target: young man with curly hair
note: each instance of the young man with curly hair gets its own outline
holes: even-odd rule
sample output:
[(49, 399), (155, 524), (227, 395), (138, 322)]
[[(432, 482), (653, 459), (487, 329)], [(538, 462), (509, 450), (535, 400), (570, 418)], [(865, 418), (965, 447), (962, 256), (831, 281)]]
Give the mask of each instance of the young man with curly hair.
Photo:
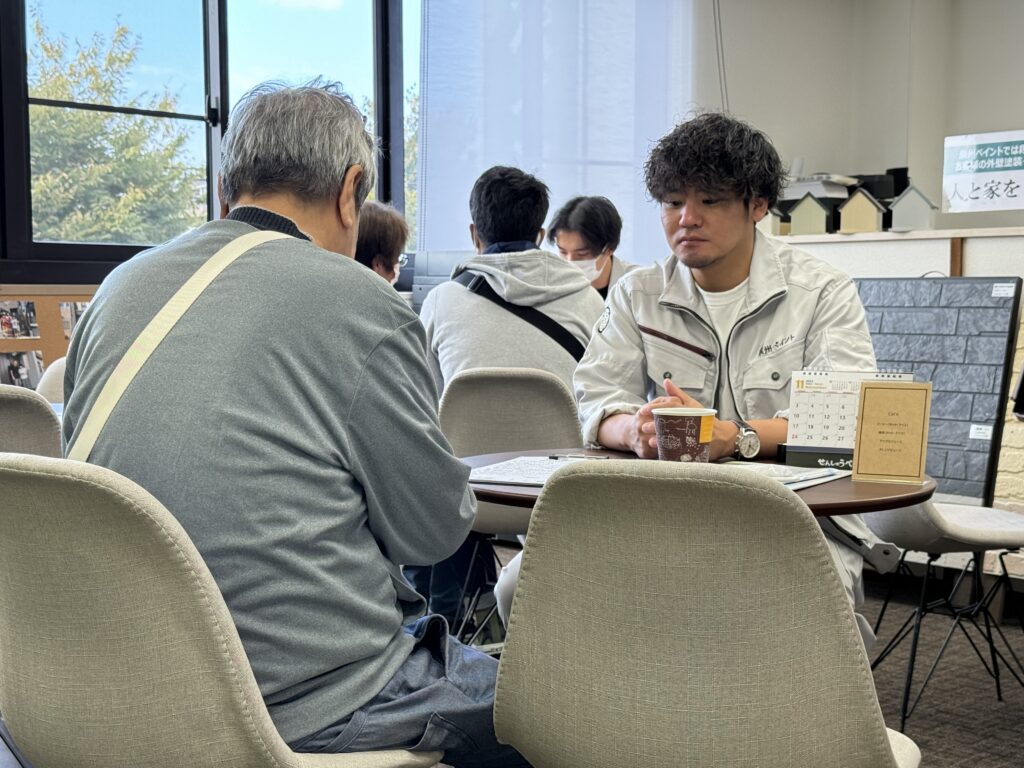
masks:
[[(786, 439), (791, 372), (802, 369), (875, 370), (875, 358), (862, 304), (851, 278), (828, 264), (762, 235), (755, 226), (778, 197), (786, 176), (779, 156), (765, 133), (722, 113), (705, 113), (679, 125), (656, 144), (645, 166), (645, 181), (650, 194), (661, 206), (661, 222), (671, 254), (652, 266), (631, 271), (615, 285), (574, 378), (585, 442), (650, 458), (657, 455), (652, 409), (665, 406), (716, 407), (710, 460), (731, 456), (750, 459), (776, 456), (778, 444)], [(847, 516), (823, 523), (837, 569), (855, 608), (863, 602), (862, 567), (865, 558), (885, 571), (892, 566), (895, 547), (881, 545), (858, 516)], [(857, 617), (867, 646), (875, 639), (867, 622)]]

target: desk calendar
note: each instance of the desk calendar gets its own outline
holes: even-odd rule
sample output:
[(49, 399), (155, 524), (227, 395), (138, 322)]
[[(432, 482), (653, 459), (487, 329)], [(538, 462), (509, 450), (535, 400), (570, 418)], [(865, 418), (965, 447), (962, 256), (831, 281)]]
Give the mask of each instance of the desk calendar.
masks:
[(856, 424), (861, 382), (865, 380), (900, 381), (914, 381), (911, 373), (887, 373), (840, 371), (794, 371), (791, 378), (790, 409), (787, 444), (791, 446), (806, 446), (853, 449), (856, 441)]

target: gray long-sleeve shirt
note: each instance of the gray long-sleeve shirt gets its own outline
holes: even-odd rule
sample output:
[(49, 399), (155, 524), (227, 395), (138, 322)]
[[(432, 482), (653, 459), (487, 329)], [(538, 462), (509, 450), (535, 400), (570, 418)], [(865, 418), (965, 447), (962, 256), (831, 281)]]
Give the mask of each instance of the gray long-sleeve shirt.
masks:
[[(142, 484), (177, 517), (200, 551), (224, 595), (274, 722), (286, 741), (294, 741), (344, 717), (378, 692), (407, 657), (413, 642), (401, 627), (422, 612), (423, 602), (402, 578), (398, 564), (428, 564), (446, 557), (466, 538), (476, 506), (467, 484), (468, 469), (452, 455), (437, 422), (437, 395), (425, 358), (424, 335), (418, 319), (386, 282), (360, 265), (297, 237), (261, 244), (226, 269), (197, 300), (148, 361), (115, 408), (89, 459)], [(221, 246), (254, 228), (240, 221), (214, 221), (130, 260), (109, 274), (76, 330), (66, 361), (64, 435), (70, 443), (110, 372), (143, 327), (192, 273)]]

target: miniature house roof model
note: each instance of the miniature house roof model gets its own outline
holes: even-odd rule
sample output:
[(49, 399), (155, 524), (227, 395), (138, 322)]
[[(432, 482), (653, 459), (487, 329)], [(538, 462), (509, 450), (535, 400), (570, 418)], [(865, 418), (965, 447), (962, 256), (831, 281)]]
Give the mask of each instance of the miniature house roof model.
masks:
[(808, 192), (789, 211), (791, 235), (824, 234), (834, 231), (832, 224), (833, 214), (830, 206)]
[(884, 216), (886, 209), (871, 193), (863, 189), (856, 189), (843, 204), (839, 206), (840, 224), (839, 231), (845, 234), (861, 232), (879, 232), (884, 230)]
[(931, 229), (934, 225), (934, 215), (937, 208), (917, 187), (911, 184), (898, 196), (893, 200), (889, 207), (892, 212), (891, 231), (904, 231), (926, 229)]
[(758, 224), (758, 228), (762, 230), (765, 234), (776, 236), (786, 235), (790, 234), (790, 219), (788, 214), (783, 212), (779, 207), (773, 205)]

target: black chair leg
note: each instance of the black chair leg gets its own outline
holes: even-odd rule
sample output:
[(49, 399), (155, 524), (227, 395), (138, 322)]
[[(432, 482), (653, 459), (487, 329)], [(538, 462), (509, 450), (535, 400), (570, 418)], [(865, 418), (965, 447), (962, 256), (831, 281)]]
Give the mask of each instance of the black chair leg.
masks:
[[(936, 555), (929, 555), (929, 562), (923, 582), (919, 605), (875, 661), (872, 669), (908, 635), (912, 633), (912, 642), (900, 712), (901, 718), (900, 731), (904, 730), (906, 722), (917, 706), (955, 632), (961, 631), (987, 672), (995, 680), (997, 699), (1002, 700), (1002, 670), (1007, 670), (1024, 688), (1024, 665), (1011, 647), (990, 609), (990, 605), (1000, 589), (1012, 590), (1005, 571), (986, 592), (983, 586), (984, 552), (976, 552), (958, 575), (948, 596), (929, 602), (926, 595), (928, 581)], [(911, 697), (921, 621), (926, 614), (937, 612), (950, 615), (952, 624), (911, 702)], [(956, 607), (952, 601), (969, 575), (971, 581), (969, 602), (961, 607)], [(987, 647), (988, 653), (968, 630), (972, 627)], [(997, 638), (1008, 653), (1005, 657), (997, 644)]]
[(887, 578), (887, 592), (878, 616), (873, 627), (873, 632), (877, 636), (885, 613), (893, 595), (895, 588), (896, 580), (901, 573), (909, 573), (909, 570), (905, 564), (905, 560), (908, 551), (904, 550), (901, 555), (896, 567)]
[(910, 654), (907, 666), (904, 689), (901, 701), (900, 716), (900, 731), (904, 732), (906, 722), (911, 710), (909, 702), (913, 679), (913, 673), (920, 633), (920, 627), (927, 609), (927, 595), (928, 579), (934, 562), (938, 557), (938, 555), (929, 554), (929, 559), (922, 582), (921, 594), (918, 607), (915, 611)]

